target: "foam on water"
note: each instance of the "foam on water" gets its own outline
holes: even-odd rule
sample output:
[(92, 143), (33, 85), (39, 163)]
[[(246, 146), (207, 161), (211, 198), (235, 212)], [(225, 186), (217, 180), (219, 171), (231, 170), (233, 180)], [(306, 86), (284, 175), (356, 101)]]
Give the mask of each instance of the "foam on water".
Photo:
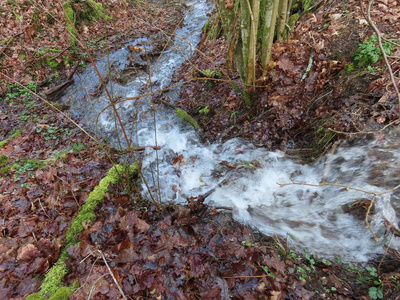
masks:
[[(330, 186), (291, 185), (279, 186), (283, 183), (302, 182), (313, 185), (319, 185), (325, 177), (326, 182), (339, 183), (371, 192), (380, 192), (392, 187), (386, 185), (374, 175), (382, 163), (376, 159), (383, 150), (388, 154), (392, 151), (374, 143), (366, 145), (340, 149), (328, 159), (324, 158), (312, 165), (302, 165), (285, 158), (282, 154), (253, 148), (236, 139), (221, 145), (205, 146), (193, 139), (194, 132), (184, 130), (188, 138), (183, 139), (182, 132), (172, 132), (173, 136), (177, 136), (178, 140), (171, 140), (170, 133), (165, 133), (160, 128), (157, 135), (163, 150), (158, 151), (161, 158), (159, 169), (162, 199), (185, 202), (186, 198), (201, 195), (215, 187), (223, 179), (229, 176), (230, 182), (216, 189), (207, 199), (210, 204), (233, 207), (234, 217), (240, 221), (251, 225), (266, 234), (272, 235), (276, 233), (282, 237), (287, 237), (292, 244), (298, 248), (304, 248), (313, 253), (327, 257), (339, 256), (350, 260), (365, 261), (382, 251), (385, 240), (384, 235), (383, 217), (397, 225), (400, 211), (395, 211), (391, 202), (396, 201), (390, 193), (380, 196), (376, 200), (374, 219), (371, 224), (377, 236), (382, 237), (379, 243), (373, 241), (371, 232), (365, 228), (365, 223), (346, 212), (346, 208), (359, 199), (371, 199), (371, 195), (353, 190)], [(152, 185), (156, 186), (156, 182), (151, 180), (150, 174), (155, 174), (155, 150), (148, 150), (144, 161), (143, 168)], [(226, 161), (238, 165), (248, 166), (250, 162), (258, 167), (246, 167), (228, 172), (221, 172), (221, 163)], [(393, 174), (399, 173), (399, 162), (398, 153), (393, 152), (390, 161)], [(184, 159), (174, 165), (171, 160), (180, 154)], [(370, 185), (371, 180), (376, 182)]]
[[(300, 249), (305, 248), (312, 253), (328, 257), (340, 256), (348, 260), (365, 261), (377, 253), (382, 253), (383, 237), (379, 243), (373, 242), (371, 233), (365, 229), (365, 222), (345, 212), (347, 207), (360, 198), (371, 198), (371, 195), (352, 190), (329, 186), (291, 185), (280, 187), (282, 183), (300, 182), (317, 185), (324, 179), (329, 182), (340, 183), (365, 190), (377, 192), (392, 188), (398, 184), (400, 177), (399, 151), (387, 144), (374, 143), (343, 148), (311, 165), (303, 165), (286, 158), (279, 152), (270, 152), (255, 147), (236, 138), (223, 144), (204, 145), (192, 127), (182, 122), (172, 109), (159, 107), (155, 113), (156, 125), (154, 129), (154, 113), (149, 99), (142, 98), (118, 103), (117, 108), (133, 145), (144, 146), (158, 145), (162, 148), (157, 152), (151, 148), (146, 149), (143, 156), (142, 169), (154, 196), (160, 195), (162, 201), (186, 202), (186, 198), (202, 195), (218, 185), (223, 180), (229, 177), (229, 182), (217, 188), (207, 199), (208, 203), (220, 206), (229, 206), (233, 208), (233, 216), (238, 220), (248, 224), (269, 235), (278, 234)], [(184, 22), (184, 27), (176, 32), (174, 42), (162, 56), (158, 65), (153, 64), (154, 72), (151, 76), (154, 91), (167, 87), (174, 71), (188, 56), (200, 39), (200, 31), (212, 7), (204, 0), (186, 2), (191, 8)], [(85, 126), (93, 128), (98, 116), (97, 130), (103, 135), (108, 137), (111, 143), (118, 145), (117, 132), (121, 135), (111, 109), (106, 109), (98, 118), (99, 112), (109, 104), (104, 93), (98, 97), (89, 96), (97, 83), (93, 69), (88, 68), (61, 101), (70, 104), (73, 112), (83, 117), (82, 121)], [(377, 197), (372, 227), (379, 237), (384, 235), (383, 217), (398, 225), (400, 213), (400, 196), (397, 191)], [(141, 94), (150, 75), (143, 71), (125, 87), (113, 82), (113, 89), (119, 97), (134, 97)], [(123, 49), (110, 56), (111, 64), (123, 69), (127, 64), (128, 50)], [(98, 63), (102, 72), (107, 73), (107, 59)], [(242, 166), (236, 169), (226, 167), (227, 163)]]

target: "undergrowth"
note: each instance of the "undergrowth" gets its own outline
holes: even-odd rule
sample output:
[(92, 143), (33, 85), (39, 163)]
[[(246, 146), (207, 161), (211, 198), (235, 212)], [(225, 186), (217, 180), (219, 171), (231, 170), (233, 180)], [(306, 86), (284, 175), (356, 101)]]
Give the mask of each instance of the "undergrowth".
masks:
[[(378, 39), (376, 35), (371, 35), (363, 44), (359, 44), (358, 48), (355, 53), (353, 58), (357, 63), (358, 67), (363, 67), (374, 64), (380, 60), (383, 59), (383, 55), (378, 45)], [(391, 51), (395, 49), (396, 45), (390, 42), (395, 42), (395, 39), (391, 39), (389, 40), (384, 40), (382, 44), (386, 54), (391, 56)]]

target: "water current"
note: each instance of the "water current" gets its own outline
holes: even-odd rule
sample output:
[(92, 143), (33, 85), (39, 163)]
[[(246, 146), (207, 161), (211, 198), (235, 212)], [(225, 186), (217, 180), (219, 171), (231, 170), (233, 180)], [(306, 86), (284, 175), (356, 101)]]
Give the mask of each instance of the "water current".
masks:
[[(394, 191), (377, 197), (371, 226), (381, 241), (375, 242), (370, 231), (365, 228), (365, 221), (360, 220), (349, 213), (349, 206), (373, 198), (370, 194), (333, 186), (317, 186), (324, 180), (333, 183), (339, 183), (367, 191), (380, 192), (393, 188), (400, 182), (400, 163), (397, 133), (389, 140), (369, 142), (342, 147), (313, 164), (301, 164), (287, 158), (281, 152), (270, 152), (256, 147), (239, 139), (234, 139), (221, 144), (205, 145), (192, 127), (181, 120), (172, 109), (158, 105), (155, 111), (149, 97), (134, 98), (139, 95), (169, 87), (174, 72), (193, 52), (200, 39), (201, 30), (213, 5), (204, 0), (194, 1), (182, 1), (189, 7), (182, 28), (175, 32), (176, 36), (158, 62), (154, 61), (148, 65), (152, 72), (140, 70), (125, 84), (110, 79), (107, 86), (116, 99), (133, 98), (116, 104), (118, 110), (133, 146), (161, 146), (159, 151), (147, 147), (143, 154), (142, 169), (154, 195), (161, 197), (162, 201), (173, 201), (185, 203), (187, 197), (199, 196), (216, 187), (206, 201), (212, 205), (233, 207), (233, 217), (268, 235), (276, 234), (286, 239), (297, 249), (306, 249), (311, 253), (329, 258), (338, 257), (350, 261), (366, 261), (379, 253), (383, 253), (383, 245), (390, 243), (390, 247), (399, 247), (399, 242), (385, 236), (384, 218), (397, 226), (400, 215), (400, 192)], [(75, 76), (75, 83), (66, 93), (61, 101), (70, 105), (72, 113), (87, 127), (107, 138), (112, 145), (127, 147), (104, 92), (98, 93), (99, 81), (93, 67), (88, 67), (83, 73)], [(139, 51), (133, 54), (126, 47), (95, 63), (105, 79), (110, 69), (122, 71), (129, 69), (129, 55), (133, 55), (137, 61), (141, 61), (144, 54), (153, 50), (148, 38), (134, 40), (129, 45), (138, 47)], [(177, 99), (178, 90), (168, 92), (171, 99)], [(308, 185), (291, 184), (282, 187), (278, 184), (297, 182)], [(224, 184), (218, 187), (218, 183), (227, 178)], [(235, 169), (230, 168), (233, 164), (240, 167)]]

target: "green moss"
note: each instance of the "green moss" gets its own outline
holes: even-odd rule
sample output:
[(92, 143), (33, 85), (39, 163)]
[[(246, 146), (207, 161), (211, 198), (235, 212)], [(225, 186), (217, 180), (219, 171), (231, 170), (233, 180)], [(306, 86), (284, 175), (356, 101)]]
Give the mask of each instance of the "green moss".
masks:
[(63, 6), (65, 11), (65, 17), (64, 15), (67, 25), (67, 30), (69, 34), (70, 38), (72, 44), (75, 44), (76, 40), (76, 34), (74, 28), (74, 27), (76, 23), (75, 14), (73, 9), (70, 3), (69, 2), (65, 2)]
[(126, 165), (114, 165), (109, 171), (106, 177), (103, 178), (90, 194), (76, 217), (67, 231), (65, 245), (58, 260), (46, 275), (42, 283), (39, 293), (28, 295), (27, 300), (32, 300), (45, 299), (50, 295), (49, 299), (57, 300), (68, 299), (69, 295), (74, 291), (76, 287), (65, 287), (63, 284), (64, 277), (69, 271), (66, 265), (65, 261), (68, 257), (67, 249), (78, 242), (80, 233), (84, 230), (83, 223), (90, 221), (94, 221), (96, 218), (95, 210), (98, 205), (101, 204), (110, 184), (114, 184), (118, 182), (123, 174), (132, 174), (137, 172), (137, 166), (135, 165), (130, 166)]
[(11, 164), (13, 165), (9, 165), (4, 167), (0, 169), (0, 177), (2, 176), (9, 175), (11, 170), (17, 170), (21, 167), (17, 164)]
[(74, 288), (64, 287), (63, 287), (59, 289), (54, 295), (49, 298), (49, 300), (68, 300), (70, 295), (76, 290)]
[(0, 141), (0, 148), (4, 147), (7, 143), (8, 144), (9, 141), (19, 136), (21, 132), (22, 131), (18, 130), (16, 131), (8, 138), (2, 141)]
[(27, 296), (26, 300), (68, 300), (70, 295), (79, 287), (79, 284), (77, 280), (76, 280), (72, 286), (70, 287), (63, 286), (63, 287), (57, 289), (57, 290), (53, 295), (48, 298), (47, 298), (43, 296), (39, 293), (35, 293)]
[(195, 130), (198, 130), (200, 127), (196, 121), (188, 113), (181, 109), (177, 108), (175, 108), (177, 115), (184, 121), (188, 123), (193, 126)]
[(0, 156), (0, 166), (5, 166), (7, 163), (9, 159), (9, 157), (7, 155), (3, 154), (1, 155)]
[(206, 34), (208, 30), (210, 25), (210, 21), (208, 20), (207, 20), (203, 27), (202, 32), (203, 30), (203, 34)]
[(222, 77), (222, 73), (219, 71), (207, 69), (205, 69), (200, 71), (201, 75), (205, 76), (203, 77), (214, 78), (220, 78)]
[(78, 241), (79, 234), (84, 230), (83, 223), (90, 221), (94, 221), (96, 217), (95, 210), (98, 205), (101, 204), (110, 184), (116, 184), (120, 179), (121, 175), (128, 172), (135, 173), (137, 170), (136, 166), (131, 166), (129, 170), (126, 166), (121, 165), (117, 165), (111, 168), (107, 176), (100, 181), (99, 185), (95, 187), (88, 197), (85, 203), (82, 207), (80, 211), (72, 223), (66, 234), (66, 244), (72, 244)]
[(40, 293), (33, 293), (35, 294), (28, 295), (26, 298), (26, 300), (41, 300), (46, 299), (38, 294)]
[[(111, 19), (110, 15), (109, 17), (107, 13), (107, 12), (101, 3), (97, 3), (96, 1), (92, 0), (88, 0), (89, 7), (92, 9), (88, 9), (89, 13), (95, 18)], [(90, 15), (89, 16), (90, 18)]]
[(60, 64), (56, 60), (51, 57), (46, 57), (46, 64), (54, 71), (56, 71), (59, 67)]
[(68, 257), (65, 248), (61, 254), (58, 260), (49, 271), (46, 275), (43, 281), (41, 286), (40, 295), (45, 296), (50, 294), (54, 296), (59, 289), (63, 287), (63, 282), (64, 276), (68, 273), (69, 269), (67, 267), (64, 260)]
[(67, 22), (68, 23), (73, 22), (71, 23), (75, 24), (75, 14), (73, 9), (70, 3), (69, 2), (65, 2), (63, 6), (66, 14), (65, 18)]
[(298, 13), (294, 13), (296, 14), (291, 15), (289, 19), (288, 24), (290, 28), (294, 28), (293, 27), (296, 23), (298, 20), (300, 16)]
[(254, 99), (250, 93), (244, 92), (243, 93), (243, 97), (245, 102), (248, 107), (253, 107), (254, 103)]
[(303, 0), (302, 2), (301, 0), (303, 7), (304, 11), (308, 11), (312, 6), (315, 2), (315, 0)]

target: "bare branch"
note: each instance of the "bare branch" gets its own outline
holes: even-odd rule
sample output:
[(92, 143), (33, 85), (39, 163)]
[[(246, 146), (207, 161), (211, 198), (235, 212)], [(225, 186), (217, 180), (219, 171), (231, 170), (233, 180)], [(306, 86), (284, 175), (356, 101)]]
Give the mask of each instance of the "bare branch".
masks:
[[(375, 32), (377, 36), (378, 40), (378, 44), (384, 59), (385, 63), (387, 66), (389, 72), (390, 78), (396, 93), (399, 103), (399, 111), (400, 109), (400, 92), (397, 86), (391, 65), (388, 59), (388, 57), (384, 49), (382, 42), (382, 35), (378, 28), (373, 21), (371, 17), (371, 7), (374, 0), (370, 0), (368, 4), (368, 6), (366, 16), (367, 20), (369, 24)], [(360, 0), (361, 6), (362, 8), (362, 1)]]

